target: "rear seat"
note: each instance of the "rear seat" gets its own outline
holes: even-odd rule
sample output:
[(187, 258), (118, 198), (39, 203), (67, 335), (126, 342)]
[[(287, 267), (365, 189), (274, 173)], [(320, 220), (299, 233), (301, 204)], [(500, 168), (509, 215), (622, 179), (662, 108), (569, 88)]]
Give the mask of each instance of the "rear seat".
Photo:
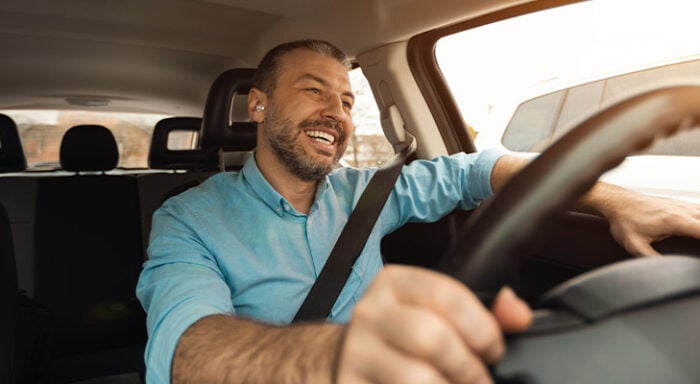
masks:
[(12, 234), (8, 217), (4, 206), (0, 202), (0, 309), (4, 313), (0, 318), (0, 360), (0, 382), (14, 383), (18, 381), (18, 375), (15, 361), (18, 342), (18, 331), (18, 304), (16, 299), (17, 289), (17, 279)]
[(52, 376), (55, 382), (70, 382), (94, 377), (127, 373), (142, 375), (144, 371), (143, 354), (146, 337), (144, 312), (135, 297), (134, 288), (141, 268), (143, 251), (142, 247), (139, 198), (136, 178), (128, 175), (105, 175), (105, 171), (115, 168), (118, 161), (117, 145), (112, 133), (102, 126), (85, 125), (74, 127), (67, 131), (61, 144), (60, 156), (63, 169), (77, 172), (74, 176), (39, 178), (37, 186), (35, 253), (35, 298), (52, 312), (54, 332)]
[[(33, 292), (33, 271), (34, 225), (36, 194), (36, 178), (18, 175), (0, 177), (0, 201), (6, 208), (14, 243), (18, 274), (18, 287), (32, 296)], [(18, 173), (24, 171), (27, 165), (16, 125), (12, 119), (4, 114), (0, 114), (0, 173)]]
[(0, 202), (0, 307), (2, 311), (0, 319), (0, 383), (49, 383), (49, 376), (50, 358), (49, 353), (51, 328), (49, 312), (45, 308), (26, 296), (18, 289), (15, 257), (10, 222), (4, 206)]
[[(245, 96), (249, 89), (254, 69), (238, 69), (225, 72), (215, 81), (207, 101), (204, 122), (197, 118), (175, 118), (163, 120), (155, 128), (149, 156), (150, 168), (173, 171), (138, 175), (107, 175), (117, 164), (118, 154), (113, 135), (102, 126), (77, 126), (67, 132), (61, 145), (61, 163), (64, 169), (76, 172), (73, 176), (25, 176), (0, 177), (0, 200), (9, 212), (17, 260), (19, 289), (25, 288), (33, 298), (48, 308), (52, 315), (53, 339), (51, 376), (53, 383), (66, 383), (95, 378), (113, 377), (109, 382), (132, 383), (141, 381), (144, 370), (143, 353), (146, 337), (144, 312), (134, 296), (134, 289), (145, 253), (152, 214), (168, 197), (202, 181), (220, 169), (231, 170), (239, 169), (256, 144), (255, 124), (248, 121)], [(15, 125), (10, 118), (0, 116), (0, 172), (20, 172), (27, 167)], [(167, 148), (168, 135), (175, 130), (201, 130), (201, 137), (207, 141), (200, 150), (172, 151)]]

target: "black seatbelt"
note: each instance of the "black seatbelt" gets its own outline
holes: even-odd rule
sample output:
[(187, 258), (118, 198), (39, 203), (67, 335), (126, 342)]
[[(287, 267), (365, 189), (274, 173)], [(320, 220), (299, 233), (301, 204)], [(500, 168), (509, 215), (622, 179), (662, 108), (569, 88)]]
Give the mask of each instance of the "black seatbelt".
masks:
[(342, 231), (326, 263), (295, 317), (294, 322), (325, 319), (330, 312), (349, 276), (353, 265), (362, 251), (379, 215), (387, 200), (399, 174), (408, 157), (414, 153), (416, 148), (415, 139), (410, 135), (407, 144), (388, 162), (375, 173), (365, 189)]

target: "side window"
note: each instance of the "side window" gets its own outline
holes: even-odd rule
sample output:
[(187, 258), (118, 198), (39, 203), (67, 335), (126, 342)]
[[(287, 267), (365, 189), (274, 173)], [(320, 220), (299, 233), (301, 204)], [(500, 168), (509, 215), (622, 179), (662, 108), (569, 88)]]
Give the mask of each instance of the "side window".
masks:
[(185, 150), (189, 150), (194, 149), (197, 141), (197, 133), (187, 130), (174, 130), (169, 133), (168, 138), (167, 145), (167, 149), (172, 151)]
[[(695, 19), (700, 11), (700, 3), (696, 1), (601, 1), (576, 2), (455, 32), (438, 39), (435, 48), (436, 62), (464, 120), (475, 129), (474, 144), (478, 150), (496, 148), (519, 152), (528, 157), (536, 156), (578, 123), (595, 113), (621, 100), (642, 92), (678, 85), (700, 85), (700, 45), (696, 36), (700, 35), (700, 24)], [(644, 152), (630, 155), (620, 165), (601, 176), (602, 180), (644, 193), (700, 202), (700, 178), (694, 176), (700, 167), (700, 129), (695, 128), (662, 140), (658, 139)]]
[(370, 87), (359, 67), (350, 72), (351, 85), (355, 96), (355, 101), (352, 111), (352, 115), (355, 129), (341, 162), (354, 167), (378, 166), (393, 157), (394, 153), (391, 145), (384, 135), (381, 125), (378, 108)]

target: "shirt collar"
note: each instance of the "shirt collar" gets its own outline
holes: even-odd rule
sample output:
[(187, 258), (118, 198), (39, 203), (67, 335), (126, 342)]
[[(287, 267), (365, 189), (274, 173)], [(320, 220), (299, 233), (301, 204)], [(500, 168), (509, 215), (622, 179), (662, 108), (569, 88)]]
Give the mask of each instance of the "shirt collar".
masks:
[[(287, 211), (294, 211), (290, 203), (279, 193), (273, 188), (261, 173), (257, 165), (254, 152), (246, 161), (241, 171), (243, 176), (254, 193), (256, 193), (263, 202), (271, 209), (281, 216)], [(327, 175), (324, 181), (318, 184), (314, 202), (312, 210), (317, 206), (317, 202), (328, 188), (329, 180)]]

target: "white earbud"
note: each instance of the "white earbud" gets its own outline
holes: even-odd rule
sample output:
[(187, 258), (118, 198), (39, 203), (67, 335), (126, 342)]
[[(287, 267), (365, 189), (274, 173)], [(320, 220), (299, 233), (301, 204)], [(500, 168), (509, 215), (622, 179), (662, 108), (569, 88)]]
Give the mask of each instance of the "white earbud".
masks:
[(258, 111), (262, 111), (266, 108), (262, 105), (259, 104), (255, 106), (255, 110)]

